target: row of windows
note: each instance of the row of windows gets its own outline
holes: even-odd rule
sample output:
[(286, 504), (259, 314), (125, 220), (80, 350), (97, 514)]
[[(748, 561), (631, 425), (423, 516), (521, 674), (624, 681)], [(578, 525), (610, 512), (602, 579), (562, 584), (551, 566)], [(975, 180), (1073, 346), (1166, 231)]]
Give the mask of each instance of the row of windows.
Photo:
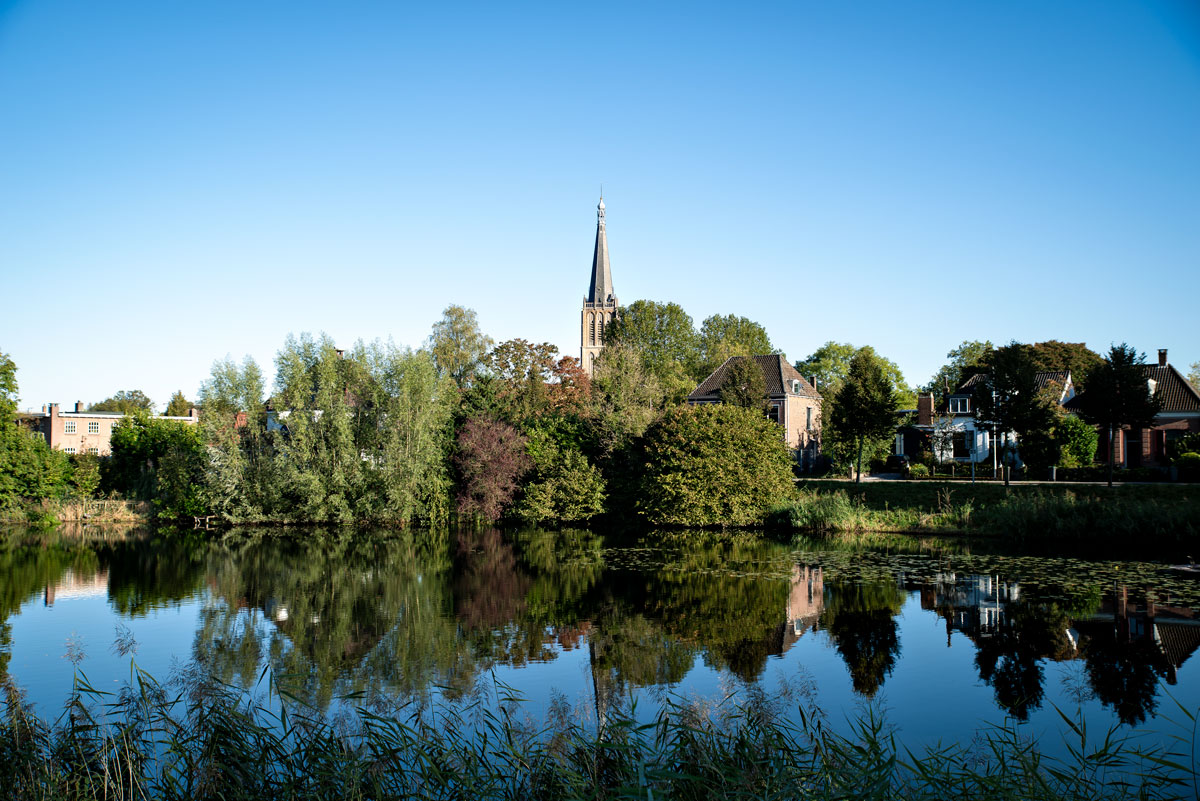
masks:
[[(100, 423), (96, 421), (92, 421), (87, 423), (87, 430), (89, 434), (100, 434)], [(65, 424), (65, 433), (69, 434), (73, 434), (77, 432), (77, 425), (75, 421), (67, 421)]]
[(607, 319), (602, 317), (598, 320), (596, 315), (590, 315), (590, 338), (589, 345), (596, 345), (601, 343), (603, 339), (604, 332), (611, 323), (611, 319)]
[[(87, 453), (91, 455), (99, 455), (99, 449), (96, 447), (90, 447), (86, 449)], [(64, 449), (67, 454), (76, 454), (78, 450), (74, 447), (67, 447)]]
[(949, 410), (951, 414), (966, 413), (970, 412), (970, 397), (951, 397), (949, 400)]

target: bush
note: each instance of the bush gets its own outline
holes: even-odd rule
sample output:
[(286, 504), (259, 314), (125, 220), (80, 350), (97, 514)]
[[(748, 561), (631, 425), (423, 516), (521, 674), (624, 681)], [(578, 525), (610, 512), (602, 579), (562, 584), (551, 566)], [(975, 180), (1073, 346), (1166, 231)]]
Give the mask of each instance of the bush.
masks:
[(792, 460), (778, 426), (760, 412), (724, 404), (677, 407), (648, 429), (636, 458), (639, 465), (638, 495), (635, 508), (640, 519), (655, 525), (708, 526), (744, 526), (761, 524), (769, 510), (786, 500), (792, 492)]
[(1056, 427), (1054, 437), (1060, 448), (1059, 466), (1069, 468), (1086, 467), (1094, 462), (1098, 444), (1098, 435), (1094, 427), (1076, 416), (1065, 416)]
[(909, 477), (914, 479), (929, 478), (930, 476), (930, 469), (924, 464), (917, 463), (911, 465), (909, 471)]
[(1175, 466), (1178, 468), (1179, 478), (1186, 481), (1193, 481), (1200, 480), (1200, 453), (1189, 452), (1181, 454), (1175, 461)]

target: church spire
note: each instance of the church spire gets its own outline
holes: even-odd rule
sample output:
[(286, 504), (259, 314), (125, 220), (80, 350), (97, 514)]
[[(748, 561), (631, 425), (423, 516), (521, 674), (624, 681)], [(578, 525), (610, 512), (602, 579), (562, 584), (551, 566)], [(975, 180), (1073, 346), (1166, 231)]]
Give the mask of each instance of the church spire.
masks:
[(587, 299), (587, 303), (600, 304), (606, 303), (613, 294), (611, 274), (605, 226), (605, 206), (602, 194), (597, 208), (597, 228), (591, 276), (591, 283)]

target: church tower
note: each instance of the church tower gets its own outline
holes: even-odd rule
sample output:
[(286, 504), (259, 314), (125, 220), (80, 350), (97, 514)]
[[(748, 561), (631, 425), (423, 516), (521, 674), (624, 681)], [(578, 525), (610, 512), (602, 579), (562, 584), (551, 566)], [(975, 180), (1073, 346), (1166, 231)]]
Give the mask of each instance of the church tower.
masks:
[(598, 207), (598, 219), (589, 293), (584, 299), (581, 317), (581, 365), (590, 377), (594, 374), (595, 361), (603, 346), (603, 336), (607, 327), (617, 314), (618, 302), (613, 290), (605, 226), (605, 206), (601, 195)]

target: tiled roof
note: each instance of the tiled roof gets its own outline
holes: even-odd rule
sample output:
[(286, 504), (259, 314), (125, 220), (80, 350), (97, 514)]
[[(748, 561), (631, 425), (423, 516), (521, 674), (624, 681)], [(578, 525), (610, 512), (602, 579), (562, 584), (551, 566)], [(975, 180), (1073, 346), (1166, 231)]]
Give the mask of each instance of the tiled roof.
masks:
[[(746, 359), (753, 359), (763, 372), (768, 396), (778, 396), (788, 394), (797, 394), (803, 397), (820, 399), (821, 395), (780, 353), (747, 357), (730, 357), (715, 370), (688, 396), (688, 400), (716, 400), (728, 370), (737, 362)], [(790, 385), (792, 381), (799, 381), (799, 393), (785, 392), (785, 382)]]
[[(1156, 364), (1142, 366), (1147, 379), (1155, 380), (1155, 395), (1161, 402), (1160, 414), (1172, 414), (1190, 412), (1200, 412), (1200, 393), (1171, 365), (1162, 366)], [(1068, 410), (1075, 410), (1081, 408), (1080, 394), (1064, 405)]]
[[(1053, 382), (1063, 386), (1070, 377), (1070, 371), (1054, 371), (1038, 372), (1035, 377), (1037, 389), (1043, 389)], [(988, 373), (976, 373), (961, 384), (955, 394), (972, 393), (976, 387), (987, 385)]]

